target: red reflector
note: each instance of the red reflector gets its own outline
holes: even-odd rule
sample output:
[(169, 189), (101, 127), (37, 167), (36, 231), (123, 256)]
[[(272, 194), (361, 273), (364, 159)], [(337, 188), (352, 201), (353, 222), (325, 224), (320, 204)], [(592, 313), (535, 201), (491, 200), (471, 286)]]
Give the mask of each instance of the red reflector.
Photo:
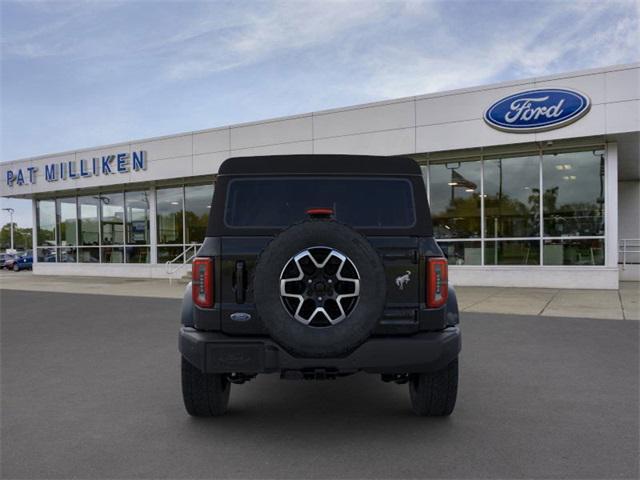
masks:
[(333, 209), (329, 208), (310, 208), (306, 210), (306, 214), (310, 216), (330, 216), (334, 214), (334, 213)]
[(427, 306), (431, 308), (438, 308), (446, 304), (448, 297), (448, 261), (444, 258), (429, 258), (427, 261)]
[(204, 308), (211, 308), (214, 303), (213, 279), (214, 269), (214, 263), (212, 258), (198, 257), (193, 260), (192, 267), (192, 297), (195, 304)]

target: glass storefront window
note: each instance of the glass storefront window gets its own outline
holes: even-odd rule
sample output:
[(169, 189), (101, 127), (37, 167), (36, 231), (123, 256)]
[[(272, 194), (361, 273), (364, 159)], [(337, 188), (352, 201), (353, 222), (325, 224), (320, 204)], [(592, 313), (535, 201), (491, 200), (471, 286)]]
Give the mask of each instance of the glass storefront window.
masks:
[(149, 203), (148, 192), (144, 191), (132, 191), (130, 192), (125, 192), (126, 228), (126, 243), (129, 245), (148, 245), (150, 242), (150, 235), (149, 230), (150, 226), (149, 213), (150, 212)]
[(429, 169), (430, 185), (430, 209), (436, 238), (480, 238), (481, 223), (480, 214), (481, 210), (480, 181), (481, 163), (479, 159), (474, 161), (454, 162), (430, 165)]
[(185, 186), (185, 208), (186, 236), (185, 243), (202, 243), (205, 237), (213, 194), (213, 184), (206, 184), (208, 185), (190, 186)]
[(82, 263), (100, 263), (100, 255), (99, 248), (95, 247), (89, 248), (78, 248), (78, 261)]
[(445, 256), (448, 258), (449, 265), (481, 265), (481, 242), (477, 241), (443, 241), (438, 243)]
[(159, 246), (157, 250), (157, 259), (158, 263), (164, 263), (170, 261), (174, 259), (179, 255), (183, 253), (183, 246)]
[(545, 240), (543, 248), (543, 265), (604, 265), (604, 239), (557, 239), (555, 240)]
[(74, 197), (56, 199), (58, 216), (57, 221), (58, 230), (59, 234), (58, 243), (61, 246), (72, 246), (76, 245), (77, 223), (77, 214), (76, 197)]
[[(181, 186), (176, 188), (168, 188), (158, 189), (156, 193), (157, 203), (157, 235), (159, 244), (183, 244), (183, 190)], [(158, 258), (159, 263), (161, 258)]]
[(553, 237), (568, 236), (597, 236), (604, 235), (604, 171), (605, 167), (604, 154), (598, 150), (590, 151), (555, 153), (547, 153), (543, 155), (543, 197), (544, 235)]
[(150, 247), (139, 247), (127, 246), (126, 248), (125, 246), (126, 263), (150, 263)]
[[(545, 265), (604, 265), (604, 217), (605, 159), (603, 149), (594, 150), (562, 150), (504, 155), (492, 154), (475, 160), (443, 163), (439, 160), (423, 168), (428, 178), (430, 206), (434, 227), (434, 235), (452, 265), (482, 265), (480, 239), (484, 240), (484, 265), (539, 265), (542, 257)], [(575, 237), (601, 237), (590, 240)], [(484, 225), (484, 231), (480, 232), (480, 225)], [(483, 181), (478, 180), (483, 171)], [(552, 237), (563, 237), (559, 241)], [(540, 252), (541, 240), (544, 246)]]
[(99, 245), (99, 222), (98, 217), (99, 197), (95, 196), (84, 196), (82, 197), (78, 197), (78, 219), (79, 245), (88, 246), (95, 246)]
[(124, 263), (124, 249), (121, 247), (101, 247), (101, 263)]
[(101, 213), (101, 221), (102, 245), (122, 245), (124, 242), (124, 197), (123, 193), (114, 193), (110, 194), (104, 194), (100, 195)]
[(70, 247), (61, 247), (57, 249), (58, 257), (58, 262), (67, 263), (75, 263), (77, 260), (77, 249)]
[(539, 265), (540, 261), (540, 246), (538, 240), (529, 240), (507, 241), (499, 240), (501, 241), (485, 241), (485, 265)]
[(485, 236), (489, 238), (508, 237), (536, 237), (540, 235), (540, 207), (539, 194), (540, 186), (539, 182), (540, 172), (538, 155), (521, 157), (484, 159), (484, 192)]
[(37, 261), (41, 263), (53, 263), (57, 262), (57, 253), (56, 248), (52, 247), (39, 247), (36, 252), (37, 256)]
[(43, 246), (54, 246), (56, 243), (56, 208), (55, 201), (51, 200), (39, 200), (37, 203), (37, 244)]

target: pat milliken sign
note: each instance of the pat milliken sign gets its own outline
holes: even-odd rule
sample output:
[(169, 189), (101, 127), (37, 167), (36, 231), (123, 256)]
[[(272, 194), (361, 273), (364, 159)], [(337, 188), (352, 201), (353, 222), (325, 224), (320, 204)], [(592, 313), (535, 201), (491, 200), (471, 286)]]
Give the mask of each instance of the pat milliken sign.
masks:
[(43, 171), (38, 167), (33, 166), (24, 168), (12, 169), (7, 170), (4, 176), (6, 183), (9, 187), (28, 185), (37, 183), (38, 177), (43, 177), (45, 181), (50, 182), (70, 179), (75, 180), (90, 177), (115, 175), (146, 170), (147, 164), (147, 156), (145, 151), (135, 151), (131, 153), (116, 153), (93, 158), (50, 163), (43, 166)]
[(552, 89), (534, 89), (521, 92), (502, 98), (489, 107), (484, 114), (484, 120), (491, 127), (503, 131), (515, 133), (529, 133), (550, 130), (565, 126), (579, 119), (589, 112), (591, 104), (588, 96), (575, 90), (554, 88)]

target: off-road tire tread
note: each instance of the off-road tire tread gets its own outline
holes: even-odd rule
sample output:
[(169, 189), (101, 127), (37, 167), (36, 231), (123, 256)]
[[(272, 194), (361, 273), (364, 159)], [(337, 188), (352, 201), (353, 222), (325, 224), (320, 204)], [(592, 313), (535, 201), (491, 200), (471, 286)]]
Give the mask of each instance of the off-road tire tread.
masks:
[(412, 374), (410, 380), (409, 385), (412, 408), (415, 414), (422, 416), (449, 416), (453, 411), (456, 403), (458, 384), (458, 359), (456, 358), (441, 370), (426, 373)]
[(220, 416), (226, 412), (228, 404), (230, 391), (230, 383), (224, 375), (220, 374), (205, 374), (199, 370), (183, 357), (181, 362), (182, 391), (185, 408), (190, 416), (203, 417)]

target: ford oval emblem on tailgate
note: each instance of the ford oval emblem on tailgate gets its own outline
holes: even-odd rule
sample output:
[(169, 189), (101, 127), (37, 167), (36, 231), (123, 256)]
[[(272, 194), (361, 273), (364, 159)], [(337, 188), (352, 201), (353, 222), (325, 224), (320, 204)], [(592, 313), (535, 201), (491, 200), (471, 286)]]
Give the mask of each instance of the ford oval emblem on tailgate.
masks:
[(234, 321), (243, 322), (249, 321), (252, 318), (250, 314), (245, 312), (235, 312), (230, 315), (230, 319)]

